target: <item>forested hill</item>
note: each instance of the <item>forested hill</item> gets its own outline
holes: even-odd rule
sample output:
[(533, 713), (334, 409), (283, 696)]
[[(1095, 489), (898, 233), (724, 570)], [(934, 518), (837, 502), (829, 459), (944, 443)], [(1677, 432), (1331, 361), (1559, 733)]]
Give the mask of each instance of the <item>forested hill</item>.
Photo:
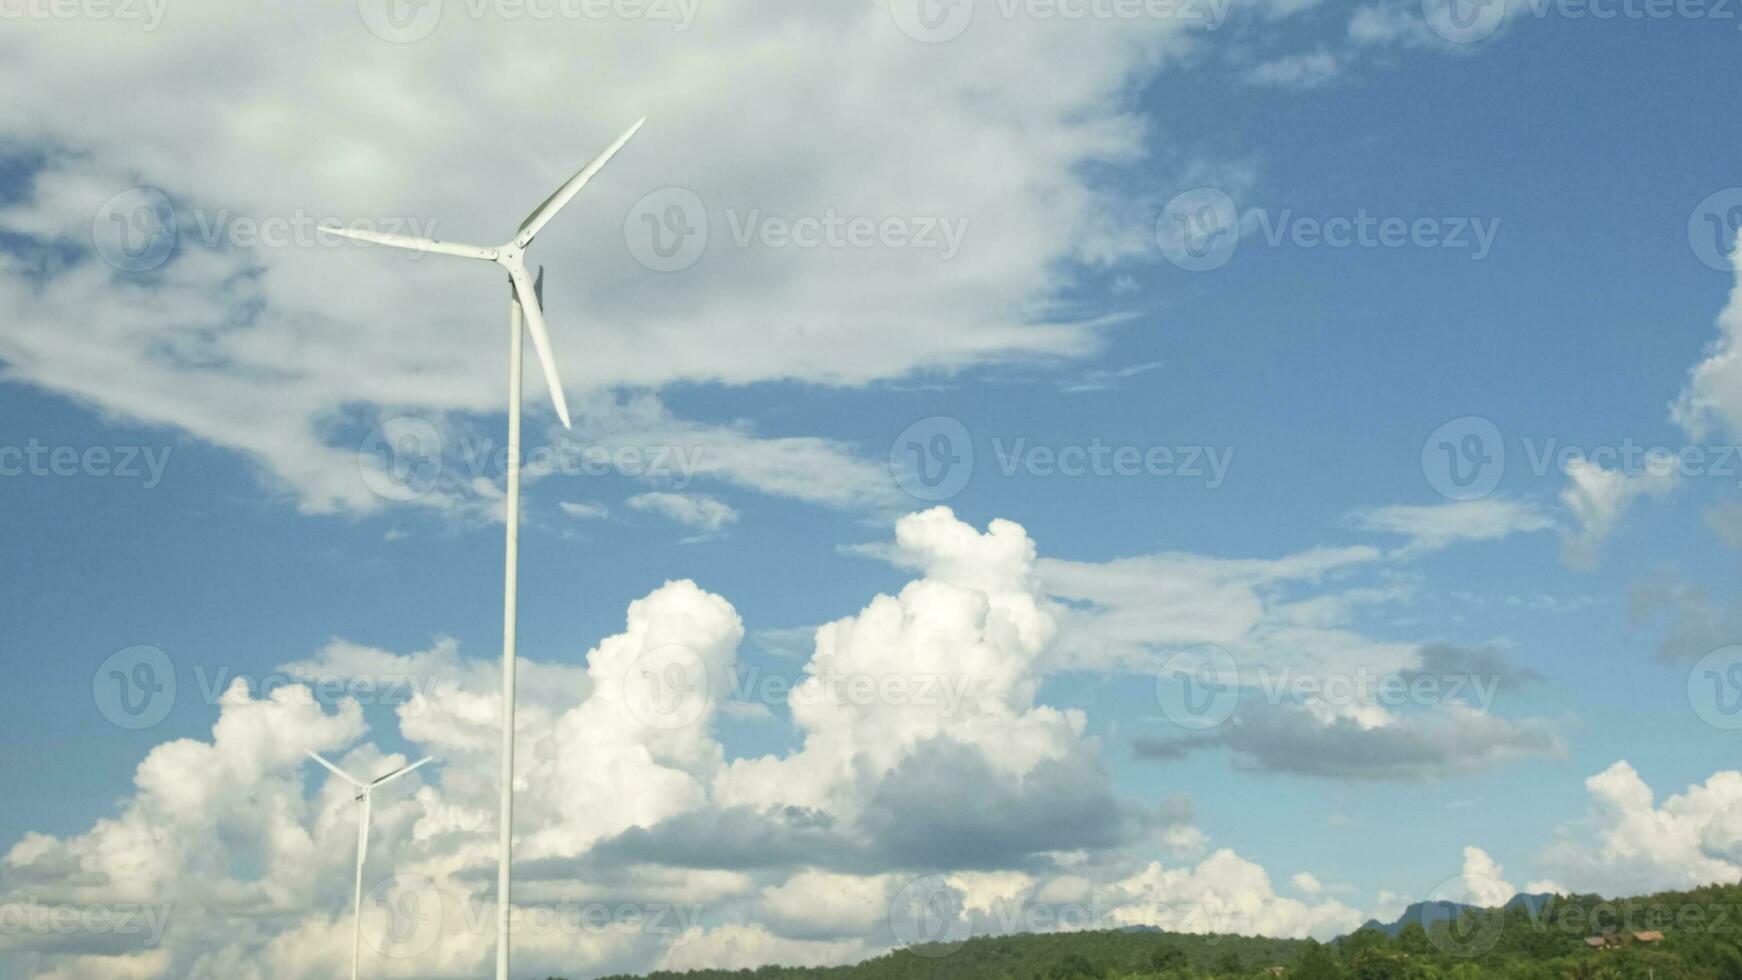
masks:
[(1330, 944), (1233, 936), (1195, 936), (1139, 931), (1034, 934), (978, 938), (950, 947), (915, 947), (846, 967), (654, 972), (644, 980), (1267, 980), (1276, 975), (1302, 980), (1742, 980), (1742, 885), (1732, 884), (1625, 899), (1605, 899), (1594, 895), (1558, 897), (1491, 910), (1470, 910), (1452, 921), (1407, 922), (1395, 936), (1367, 927)]
[[(1018, 935), (976, 938), (948, 946), (924, 946), (898, 951), (854, 965), (828, 968), (765, 967), (757, 970), (708, 970), (683, 973), (655, 972), (644, 980), (919, 980), (1003, 980), (1018, 977), (1145, 975), (1157, 966), (1177, 966), (1208, 974), (1224, 969), (1244, 969), (1291, 962), (1306, 945), (1303, 941), (1223, 935), (1184, 935), (1137, 930)], [(642, 980), (619, 975), (604, 980)], [(1087, 966), (1090, 973), (1070, 971)]]

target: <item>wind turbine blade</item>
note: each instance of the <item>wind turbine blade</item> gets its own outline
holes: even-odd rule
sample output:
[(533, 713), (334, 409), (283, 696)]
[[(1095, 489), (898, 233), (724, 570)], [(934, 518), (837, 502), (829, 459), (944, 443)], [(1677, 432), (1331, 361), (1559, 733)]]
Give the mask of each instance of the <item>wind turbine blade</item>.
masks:
[(371, 788), (377, 788), (391, 781), (406, 775), (432, 761), (434, 757), (427, 757), (411, 765), (397, 769), (378, 778), (371, 784)]
[(647, 119), (643, 116), (610, 146), (560, 187), (525, 219), (518, 231), (515, 241), (522, 248), (529, 244), (540, 230), (583, 188), (638, 131)]
[(306, 751), (308, 756), (339, 777), (359, 789), (367, 789), (366, 785), (343, 771), (335, 765), (313, 751)]
[(498, 249), (446, 242), (424, 238), (344, 228), (337, 226), (322, 226), (320, 230), (345, 238), (368, 243), (392, 246), (422, 252), (430, 252), (488, 261), (494, 261), (498, 254)]
[(526, 327), (531, 338), (559, 418), (566, 429), (572, 428), (566, 400), (557, 371), (541, 306), (538, 299), (538, 289), (524, 268), (518, 266), (510, 270), (510, 276), (523, 311)]

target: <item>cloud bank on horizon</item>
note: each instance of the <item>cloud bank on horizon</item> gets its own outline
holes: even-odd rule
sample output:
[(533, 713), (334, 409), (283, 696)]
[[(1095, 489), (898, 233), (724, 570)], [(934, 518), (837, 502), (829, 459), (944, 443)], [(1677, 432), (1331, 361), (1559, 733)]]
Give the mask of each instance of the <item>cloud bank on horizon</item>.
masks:
[[(592, 646), (583, 669), (528, 662), (519, 751), (525, 760), (518, 816), (518, 961), (536, 973), (847, 962), (938, 934), (903, 928), (905, 903), (948, 901), (947, 936), (1031, 928), (1035, 908), (1082, 927), (1159, 926), (1175, 931), (1330, 937), (1360, 925), (1364, 914), (1318, 882), (1332, 869), (1277, 869), (1298, 879), (1278, 888), (1270, 870), (1210, 841), (1182, 800), (1156, 807), (1125, 800), (1109, 783), (1103, 740), (1086, 733), (1084, 714), (1036, 700), (1046, 654), (1073, 628), (1042, 584), (1044, 562), (1021, 526), (1001, 520), (980, 532), (941, 507), (900, 519), (890, 552), (920, 577), (815, 632), (803, 679), (786, 700), (800, 742), (787, 753), (730, 757), (716, 735), (745, 628), (730, 602), (687, 581), (671, 582), (629, 605), (623, 631)], [(27, 933), (0, 937), (0, 959), (27, 976), (290, 978), (330, 976), (348, 957), (352, 820), (349, 790), (306, 766), (304, 748), (335, 754), (347, 771), (388, 771), (407, 757), (379, 750), (355, 700), (324, 706), (300, 685), (257, 696), (240, 680), (225, 695), (210, 740), (165, 742), (145, 757), (117, 814), (70, 838), (29, 834), (0, 859), (4, 900), (42, 906), (162, 908), (169, 922), (156, 945)], [(492, 957), (494, 662), (464, 658), (451, 642), (404, 656), (336, 641), (285, 671), (303, 678), (427, 677), (396, 713), (399, 737), (443, 761), (376, 805), (368, 931), (384, 976), (474, 976)], [(1742, 875), (1742, 772), (1725, 772), (1661, 804), (1625, 761), (1590, 779), (1592, 839), (1558, 836), (1544, 862), (1569, 889), (1665, 888)], [(1487, 854), (1473, 847), (1462, 872), (1505, 882)], [(1341, 731), (1345, 719), (1308, 708), (1292, 724)], [(1419, 658), (1426, 671), (1471, 653), (1439, 649)], [(926, 694), (925, 678), (954, 683), (955, 699)], [(1391, 722), (1359, 717), (1342, 737)], [(585, 918), (628, 907), (635, 921)]]

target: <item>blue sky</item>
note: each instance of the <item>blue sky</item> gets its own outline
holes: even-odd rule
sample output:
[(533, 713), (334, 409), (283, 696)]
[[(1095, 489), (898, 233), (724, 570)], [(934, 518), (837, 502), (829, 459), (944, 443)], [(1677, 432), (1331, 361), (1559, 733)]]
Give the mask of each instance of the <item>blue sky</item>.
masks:
[[(1726, 476), (1592, 480), (1530, 465), (1540, 446), (1734, 447), (1742, 406), (1721, 365), (1705, 388), (1689, 372), (1713, 354), (1736, 275), (1703, 263), (1688, 229), (1702, 200), (1736, 185), (1732, 20), (1510, 17), (1491, 39), (1456, 45), (1431, 35), (1416, 5), (1356, 8), (1327, 4), (1240, 5), (1217, 31), (1096, 27), (1094, 35), (979, 14), (962, 39), (921, 45), (874, 17), (792, 16), (777, 70), (739, 65), (728, 40), (772, 25), (726, 11), (671, 39), (640, 23), (551, 32), (542, 78), (619, 86), (570, 126), (566, 100), (500, 121), (513, 181), (489, 185), (486, 149), (466, 145), (493, 92), (455, 106), (378, 87), (494, 50), (494, 34), (527, 43), (526, 23), (458, 23), (406, 46), (370, 38), (347, 12), (308, 17), (285, 46), (378, 54), (356, 113), (326, 119), (334, 143), (310, 152), (271, 100), (295, 97), (288, 64), (221, 60), (242, 104), (205, 123), (81, 115), (92, 97), (56, 70), (35, 107), (0, 114), (10, 164), (0, 175), (8, 318), (26, 326), (0, 345), (0, 446), (138, 447), (167, 458), (161, 479), (18, 474), (0, 478), (0, 533), (14, 558), (0, 607), (11, 752), (0, 847), (41, 834), (88, 862), (103, 819), (150, 820), (133, 775), (154, 748), (180, 738), (209, 742), (220, 710), (200, 693), (213, 676), (266, 678), (338, 641), (408, 656), (448, 637), (487, 674), (500, 646), (501, 529), (491, 493), (463, 477), (463, 448), (501, 438), (499, 299), (477, 271), (350, 250), (193, 242), (200, 216), (286, 213), (440, 215), (445, 238), (487, 238), (641, 109), (630, 83), (661, 65), (648, 131), (540, 241), (555, 286), (548, 311), (584, 443), (698, 446), (717, 469), (687, 481), (556, 474), (529, 482), (522, 552), (521, 654), (576, 676), (633, 602), (683, 578), (728, 601), (744, 627), (738, 666), (802, 677), (817, 625), (859, 615), (912, 580), (953, 581), (941, 560), (892, 552), (897, 518), (942, 503), (978, 533), (1000, 518), (1026, 530), (1058, 634), (1024, 666), (1038, 706), (1081, 710), (1081, 731), (1060, 757), (1099, 760), (1110, 800), (1191, 814), (1160, 829), (1097, 848), (1070, 841), (1021, 847), (1000, 867), (1039, 879), (1076, 873), (1121, 896), (1147, 861), (1187, 868), (1228, 847), (1309, 910), (1241, 924), (1257, 932), (1334, 934), (1343, 915), (1386, 914), (1462, 872), (1604, 893), (1686, 884), (1732, 864), (1709, 844), (1725, 800), (1673, 811), (1690, 849), (1630, 857), (1596, 777), (1624, 760), (1662, 801), (1733, 767), (1734, 738), (1689, 705), (1688, 676), (1705, 653), (1735, 642), (1738, 458)], [(1238, 723), (1194, 735), (1163, 712), (1154, 679), (1193, 631), (1166, 620), (1212, 609), (1248, 573), (1265, 613), (1220, 641), (1244, 670), (1408, 672), (1433, 645), (1504, 664), (1493, 710), (1443, 729), (1447, 704), (1404, 705), (1375, 730), (1287, 705), (1241, 704)], [(810, 214), (841, 211), (966, 221), (962, 255), (734, 246), (730, 223), (747, 213)], [(1225, 479), (1001, 473), (999, 453), (1024, 446), (1205, 447), (1231, 454)], [(777, 912), (789, 869), (717, 900), (715, 927), (759, 930), (751, 960), (844, 959), (876, 949), (848, 928), (796, 927)], [(1491, 249), (1269, 245), (1267, 225), (1361, 215), (1491, 227)], [(1507, 453), (1491, 511), (1459, 509), (1424, 472), (1423, 443), (1449, 419), (1491, 420)], [(434, 422), (444, 442), (441, 483), (417, 501), (383, 501), (359, 486), (369, 430), (407, 416)], [(139, 732), (111, 725), (92, 699), (93, 676), (112, 653), (144, 643), (169, 655), (178, 688), (167, 718)], [(144, 273), (104, 266), (103, 202), (138, 185), (164, 188), (182, 231), (173, 257)], [(660, 187), (696, 188), (709, 211), (708, 251), (693, 267), (662, 273), (636, 264), (635, 217)], [(905, 495), (888, 462), (910, 424), (959, 421), (974, 450), (966, 485), (941, 501)], [(1193, 187), (1224, 192), (1237, 208), (1238, 247), (1220, 268), (1196, 272), (1171, 263), (1155, 228)], [(804, 769), (806, 724), (721, 704), (699, 752)], [(56, 46), (94, 30), (151, 64), (229, 28), (174, 2), (162, 28), (136, 41), (113, 23), (36, 23)], [(332, 750), (457, 754), (377, 705)], [(1076, 72), (1066, 57), (1111, 61), (1049, 91), (1004, 76), (976, 32), (1039, 58), (1037, 74)], [(1185, 599), (1140, 574), (1117, 603), (1104, 588), (1122, 559), (1193, 556)], [(1314, 576), (1208, 568), (1318, 550), (1365, 548)], [(1335, 754), (1394, 746), (1416, 731), (1435, 752), (1383, 777)], [(8, 894), (98, 901), (13, 853)], [(762, 106), (726, 105), (693, 89), (715, 58)], [(604, 838), (555, 818), (546, 856), (582, 859)], [(172, 947), (174, 970), (213, 969), (222, 941), (203, 936)], [(338, 924), (339, 874), (325, 872), (303, 913)], [(859, 89), (888, 72), (933, 93), (871, 101)], [(603, 44), (656, 52), (645, 69), (592, 66)], [(487, 759), (427, 777), (457, 803)], [(677, 953), (599, 952), (600, 966), (683, 965)], [(529, 435), (557, 438), (541, 386), (529, 380)], [(1150, 613), (1158, 632), (1109, 640), (1113, 618)], [(834, 73), (808, 47), (838, 29), (849, 39)], [(45, 972), (63, 955), (18, 945), (0, 951)], [(752, 793), (715, 774), (704, 809)], [(437, 820), (433, 795), (380, 832)], [(221, 83), (175, 72), (165, 82), (211, 98)], [(954, 872), (885, 855), (887, 876)], [(1317, 723), (1294, 754), (1263, 736)], [(1652, 602), (1667, 589), (1709, 593), (1709, 606)], [(289, 103), (319, 115), (339, 96), (323, 91)], [(192, 139), (217, 147), (211, 161), (182, 164)], [(1693, 392), (1709, 424), (1672, 410)], [(1312, 58), (1313, 75), (1257, 69)], [(249, 198), (246, 162), (274, 189)], [(862, 134), (882, 158), (846, 151)]]

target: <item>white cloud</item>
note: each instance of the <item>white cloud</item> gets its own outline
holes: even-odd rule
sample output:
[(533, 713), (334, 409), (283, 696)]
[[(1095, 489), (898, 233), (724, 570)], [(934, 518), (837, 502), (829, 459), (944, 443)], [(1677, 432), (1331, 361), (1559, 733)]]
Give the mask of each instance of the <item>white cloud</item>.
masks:
[(783, 934), (827, 938), (865, 937), (874, 933), (879, 925), (886, 923), (890, 914), (890, 903), (901, 883), (895, 875), (866, 876), (803, 871), (764, 891), (760, 900), (761, 911), (766, 919), (778, 925)]
[(1195, 866), (1168, 868), (1157, 862), (1115, 884), (1112, 892), (1124, 901), (1113, 917), (1123, 925), (1153, 925), (1169, 931), (1256, 934), (1297, 938), (1311, 936), (1325, 940), (1357, 928), (1363, 921), (1358, 911), (1330, 898), (1309, 902), (1277, 895), (1264, 868), (1222, 848)]
[[(656, 398), (645, 394), (591, 398), (582, 405), (573, 436), (553, 427), (551, 441), (559, 451), (584, 454), (589, 447), (636, 447), (652, 482), (680, 491), (697, 480), (709, 480), (832, 508), (888, 513), (892, 518), (899, 507), (909, 502), (895, 485), (884, 462), (868, 459), (861, 447), (819, 437), (760, 437), (748, 423), (702, 424), (677, 418)], [(630, 466), (616, 467), (633, 477)]]
[(1407, 536), (1410, 540), (1401, 554), (1406, 557), (1443, 548), (1459, 542), (1499, 540), (1515, 534), (1546, 530), (1555, 527), (1552, 518), (1533, 502), (1494, 497), (1426, 506), (1395, 505), (1361, 510), (1350, 515), (1350, 524), (1356, 529)]
[(1732, 252), (1738, 278), (1726, 306), (1717, 319), (1719, 335), (1712, 343), (1704, 359), (1692, 369), (1684, 389), (1671, 407), (1672, 418), (1694, 439), (1705, 439), (1715, 431), (1727, 432), (1734, 438), (1742, 438), (1742, 248)]
[(558, 506), (564, 513), (572, 517), (583, 520), (591, 520), (602, 519), (609, 516), (609, 508), (600, 503), (587, 501), (561, 501)]
[(1177, 648), (1212, 643), (1230, 649), (1243, 663), (1299, 666), (1364, 662), (1375, 667), (1407, 665), (1412, 655), (1409, 645), (1370, 641), (1339, 629), (1353, 606), (1391, 594), (1354, 590), (1336, 594), (1309, 609), (1290, 602), (1286, 590), (1341, 577), (1385, 557), (1377, 548), (1359, 547), (1313, 549), (1275, 559), (1227, 559), (1183, 553), (1144, 555), (1098, 563), (1043, 558), (1036, 569), (1048, 595), (1070, 604), (1055, 611), (1063, 633), (1052, 657), (1059, 666), (1098, 669), (1122, 668), (1153, 671)]
[(660, 960), (657, 969), (669, 971), (749, 969), (772, 963), (799, 967), (832, 966), (850, 963), (867, 957), (870, 951), (865, 944), (855, 941), (823, 941), (792, 939), (778, 936), (757, 925), (732, 924), (704, 930), (695, 930), (681, 938)]
[(1584, 781), (1591, 796), (1590, 812), (1584, 821), (1563, 827), (1541, 857), (1542, 866), (1573, 890), (1606, 894), (1642, 894), (1718, 882), (1733, 882), (1742, 876), (1742, 771), (1720, 771), (1657, 804), (1654, 792), (1624, 759)]
[[(153, 31), (105, 30), (99, 42), (56, 21), (18, 21), (0, 42), (0, 82), (35, 98), (0, 111), (0, 136), (44, 155), (29, 197), (0, 210), (0, 228), (23, 238), (0, 259), (1, 354), (9, 377), (246, 454), (284, 495), (310, 511), (371, 510), (382, 504), (357, 477), (360, 433), (402, 412), (446, 422), (502, 411), (502, 282), (481, 266), (307, 239), (320, 221), (408, 221), (445, 239), (503, 237), (542, 195), (644, 111), (649, 127), (539, 239), (531, 259), (548, 267), (547, 305), (563, 376), (574, 394), (685, 381), (862, 383), (1001, 360), (1076, 357), (1098, 349), (1103, 326), (1060, 307), (1074, 261), (1112, 262), (1154, 252), (1117, 226), (1130, 202), (1116, 172), (1143, 157), (1145, 125), (1124, 96), (1190, 47), (1187, 25), (1172, 17), (1043, 25), (1026, 18), (982, 18), (945, 49), (904, 36), (885, 5), (703, 5), (691, 32), (637, 21), (463, 15), (453, 4), (435, 31), (415, 44), (390, 44), (370, 33), (355, 7), (280, 6), (241, 17), (219, 0), (188, 0)], [(927, 247), (785, 248), (736, 240), (746, 222), (832, 215), (965, 226), (966, 238), (949, 260)], [(178, 243), (167, 264), (145, 275), (117, 274), (90, 250), (93, 231), (111, 237), (104, 201), (138, 183), (162, 189), (178, 209)], [(638, 202), (668, 187), (694, 192), (710, 221), (705, 253), (686, 270), (656, 273), (634, 257), (652, 223), (673, 234), (664, 206), (637, 213)], [(773, 449), (741, 437), (733, 449), (761, 455), (735, 473), (790, 468), (796, 444)], [(122, 109), (112, 95), (149, 76), (165, 98)], [(280, 244), (240, 244), (255, 222), (286, 233)], [(526, 100), (527, 89), (599, 94), (592, 100)], [(915, 160), (937, 163), (926, 181), (908, 179)], [(528, 404), (547, 412), (534, 375)], [(849, 118), (847, 128), (798, 123)], [(478, 65), (515, 65), (508, 77)]]
[[(1671, 405), (1671, 417), (1694, 440), (1705, 440), (1715, 432), (1725, 433), (1733, 441), (1742, 439), (1742, 247), (1732, 250), (1732, 259), (1737, 269), (1737, 279), (1727, 303), (1717, 320), (1719, 335), (1711, 344), (1704, 359), (1692, 369), (1685, 385), (1676, 402)], [(1705, 520), (1719, 539), (1731, 547), (1742, 548), (1742, 504), (1725, 500), (1705, 510)]]
[(1633, 501), (1641, 496), (1664, 497), (1678, 484), (1678, 471), (1672, 466), (1648, 462), (1644, 470), (1634, 474), (1605, 469), (1599, 464), (1580, 458), (1569, 461), (1566, 470), (1569, 482), (1559, 497), (1578, 526), (1563, 533), (1563, 552), (1569, 564), (1579, 568), (1592, 568), (1598, 563), (1602, 546), (1620, 525)]
[(1480, 897), (1478, 904), (1488, 907), (1496, 907), (1510, 900), (1518, 893), (1516, 888), (1504, 878), (1504, 868), (1482, 849), (1474, 846), (1464, 847), (1462, 871), (1465, 887), (1473, 894)]
[(630, 497), (626, 502), (632, 509), (658, 514), (681, 525), (712, 535), (739, 521), (740, 513), (725, 503), (705, 495), (651, 492)]

